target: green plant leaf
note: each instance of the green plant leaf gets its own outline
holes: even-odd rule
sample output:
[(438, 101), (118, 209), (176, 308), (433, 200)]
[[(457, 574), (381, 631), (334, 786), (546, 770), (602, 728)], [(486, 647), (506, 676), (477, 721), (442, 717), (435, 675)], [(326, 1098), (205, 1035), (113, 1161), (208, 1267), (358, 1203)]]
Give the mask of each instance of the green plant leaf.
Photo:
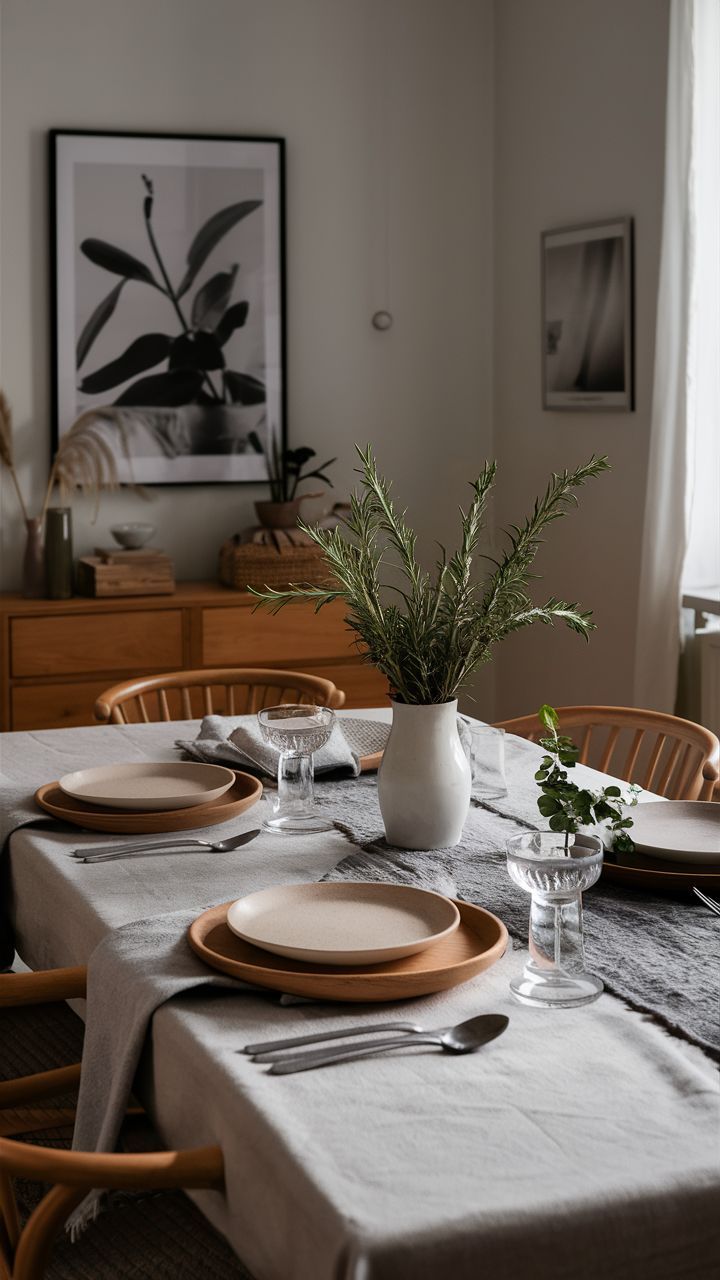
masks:
[(80, 391), (89, 394), (98, 394), (115, 387), (160, 363), (168, 355), (172, 340), (167, 334), (151, 333), (137, 338), (121, 356), (92, 373), (84, 377), (80, 385)]
[(550, 796), (543, 795), (538, 798), (538, 808), (543, 817), (549, 817), (555, 814), (562, 812), (562, 807), (556, 799)]
[(245, 325), (249, 309), (249, 303), (244, 300), (228, 308), (222, 317), (215, 331), (215, 337), (220, 346), (224, 346), (235, 331)]
[(559, 723), (559, 719), (556, 712), (553, 707), (547, 704), (543, 704), (538, 711), (538, 718), (543, 727), (551, 734), (558, 731)]
[(95, 340), (114, 312), (123, 287), (127, 282), (127, 278), (122, 278), (101, 301), (91, 314), (78, 339), (76, 350), (76, 368), (80, 369)]
[(164, 292), (147, 266), (132, 255), (100, 239), (88, 238), (81, 242), (80, 249), (90, 261), (108, 271), (126, 278), (144, 282)]
[(174, 407), (193, 403), (199, 393), (203, 379), (203, 372), (190, 370), (174, 370), (140, 379), (132, 384), (113, 402), (117, 405), (157, 407), (163, 406)]
[(224, 236), (239, 222), (264, 203), (259, 200), (250, 200), (231, 205), (215, 214), (202, 226), (193, 239), (186, 258), (187, 270), (176, 293), (179, 300), (192, 285), (196, 276), (212, 251)]
[(239, 373), (235, 371), (225, 369), (223, 373), (223, 381), (233, 402), (242, 404), (247, 406), (265, 403), (266, 397), (266, 389), (263, 383), (249, 375)]
[(220, 322), (229, 302), (238, 268), (236, 263), (230, 271), (218, 273), (212, 277), (198, 290), (193, 301), (191, 313), (192, 328), (213, 331)]
[(214, 334), (199, 331), (181, 335), (173, 341), (170, 350), (169, 369), (195, 369), (210, 371), (221, 369), (225, 364), (224, 356)]

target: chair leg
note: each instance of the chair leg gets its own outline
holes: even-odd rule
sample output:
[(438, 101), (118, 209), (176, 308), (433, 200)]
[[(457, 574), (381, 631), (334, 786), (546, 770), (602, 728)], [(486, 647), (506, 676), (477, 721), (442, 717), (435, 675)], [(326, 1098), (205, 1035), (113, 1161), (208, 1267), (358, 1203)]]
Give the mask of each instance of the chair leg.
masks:
[(42, 1280), (57, 1233), (70, 1213), (79, 1205), (86, 1193), (86, 1189), (56, 1185), (48, 1193), (33, 1212), (26, 1224), (16, 1251), (12, 1280)]
[(0, 1137), (12, 1137), (18, 1134), (30, 1134), (48, 1129), (73, 1128), (75, 1121), (75, 1110), (71, 1108), (49, 1108), (27, 1110), (19, 1109), (10, 1111), (5, 1114), (0, 1114)]
[(19, 1105), (40, 1098), (56, 1096), (79, 1086), (81, 1065), (77, 1063), (65, 1067), (57, 1068), (44, 1072), (0, 1082), (0, 1109), (15, 1108)]
[(17, 1247), (20, 1235), (20, 1227), (16, 1203), (10, 1178), (4, 1171), (0, 1169), (0, 1216), (4, 1230), (4, 1242), (7, 1246), (7, 1269), (9, 1268), (13, 1253)]

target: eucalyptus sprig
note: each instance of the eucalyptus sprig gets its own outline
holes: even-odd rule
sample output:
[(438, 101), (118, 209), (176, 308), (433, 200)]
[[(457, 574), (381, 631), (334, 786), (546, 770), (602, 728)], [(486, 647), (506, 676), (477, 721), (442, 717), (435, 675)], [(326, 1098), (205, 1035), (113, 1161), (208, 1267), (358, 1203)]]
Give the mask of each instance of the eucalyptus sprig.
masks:
[[(510, 633), (537, 622), (551, 624), (558, 619), (586, 638), (595, 627), (588, 613), (552, 595), (543, 605), (534, 605), (527, 594), (532, 562), (541, 542), (543, 530), (576, 503), (574, 490), (609, 467), (606, 457), (594, 458), (574, 471), (555, 474), (527, 520), (508, 532), (509, 546), (485, 580), (474, 575), (488, 497), (495, 478), (496, 463), (487, 463), (472, 485), (472, 498), (466, 512), (461, 509), (461, 541), (458, 549), (449, 559), (443, 547), (433, 574), (422, 568), (416, 557), (416, 535), (406, 522), (406, 513), (395, 510), (389, 484), (379, 475), (371, 447), (356, 447), (360, 460), (361, 490), (350, 501), (350, 515), (343, 525), (330, 530), (299, 525), (322, 550), (337, 587), (292, 584), (288, 589), (252, 592), (274, 612), (295, 601), (312, 601), (317, 609), (338, 598), (347, 602), (347, 623), (356, 633), (365, 658), (387, 676), (393, 698), (407, 704), (433, 704), (452, 700), (474, 672), (491, 657), (492, 647)], [(393, 571), (389, 580), (385, 579), (385, 567)]]
[(546, 752), (535, 775), (542, 793), (537, 802), (540, 813), (547, 819), (551, 830), (565, 834), (565, 851), (569, 849), (569, 837), (582, 827), (608, 822), (613, 836), (613, 849), (618, 852), (633, 852), (634, 844), (628, 832), (634, 823), (624, 810), (635, 805), (640, 788), (634, 785), (629, 786), (627, 795), (623, 796), (621, 788), (614, 784), (597, 791), (579, 787), (569, 780), (567, 769), (574, 768), (580, 754), (579, 749), (570, 737), (558, 734), (559, 720), (556, 710), (545, 703), (538, 711), (538, 717), (547, 734), (539, 739), (539, 744)]

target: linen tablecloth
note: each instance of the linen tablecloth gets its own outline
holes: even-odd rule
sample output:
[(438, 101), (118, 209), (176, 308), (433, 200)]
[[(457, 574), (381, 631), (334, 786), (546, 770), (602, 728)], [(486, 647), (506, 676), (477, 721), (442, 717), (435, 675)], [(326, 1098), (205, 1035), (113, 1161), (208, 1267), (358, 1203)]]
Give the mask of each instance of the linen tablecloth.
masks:
[[(507, 980), (524, 959), (519, 951), (453, 993), (412, 1002), (412, 1017), (439, 1026), (485, 1011), (507, 1012), (511, 1020), (507, 1034), (475, 1056), (458, 1059), (425, 1049), (291, 1077), (271, 1077), (236, 1051), (243, 1043), (322, 1026), (409, 1016), (403, 1006), (278, 1008), (246, 996), (182, 996), (157, 1012), (141, 1087), (165, 1141), (175, 1146), (220, 1141), (226, 1160), (227, 1193), (198, 1193), (197, 1200), (260, 1280), (423, 1280), (448, 1273), (461, 1280), (487, 1270), (508, 1278), (531, 1273), (538, 1280), (710, 1277), (719, 1245), (716, 1222), (718, 1099), (714, 1068), (701, 1050), (675, 1039), (608, 994), (586, 1009), (551, 1012), (522, 1008), (509, 999)], [(71, 864), (69, 849), (98, 838), (25, 830), (10, 840), (12, 911), (21, 953), (32, 966), (82, 963), (109, 928), (144, 915), (240, 896), (267, 883), (314, 878), (329, 873), (350, 848), (339, 832), (321, 842), (263, 837), (235, 855), (182, 855), (88, 867)], [(86, 761), (90, 743), (93, 759), (174, 758), (162, 745), (176, 736), (177, 725), (14, 734), (10, 746), (38, 784)], [(257, 826), (258, 807), (233, 828)]]

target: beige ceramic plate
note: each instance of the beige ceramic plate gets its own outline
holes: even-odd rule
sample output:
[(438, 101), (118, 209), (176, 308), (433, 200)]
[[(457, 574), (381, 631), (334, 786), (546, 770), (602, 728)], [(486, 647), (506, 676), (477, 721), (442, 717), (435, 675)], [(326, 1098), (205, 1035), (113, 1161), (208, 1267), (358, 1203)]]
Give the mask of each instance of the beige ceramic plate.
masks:
[(65, 794), (84, 803), (135, 812), (169, 811), (209, 803), (221, 796), (233, 786), (235, 775), (231, 769), (214, 765), (198, 763), (131, 763), (102, 766), (73, 772), (60, 779), (58, 785)]
[(188, 931), (189, 945), (212, 968), (257, 985), (318, 1000), (361, 1002), (379, 1002), (409, 999), (450, 989), (488, 969), (504, 954), (508, 941), (507, 929), (499, 919), (484, 909), (468, 903), (456, 902), (461, 918), (460, 927), (421, 953), (371, 966), (338, 966), (307, 964), (260, 950), (233, 934), (226, 922), (228, 903), (209, 909), (193, 922)]
[(255, 804), (261, 798), (263, 788), (259, 779), (239, 771), (234, 771), (234, 785), (216, 800), (187, 808), (162, 811), (136, 811), (113, 809), (89, 804), (64, 794), (56, 781), (45, 784), (35, 793), (35, 799), (39, 806), (54, 817), (87, 830), (124, 834), (152, 834), (201, 829), (226, 822), (237, 817)]
[(371, 883), (314, 883), (275, 886), (249, 895), (232, 904), (227, 913), (227, 925), (239, 937), (266, 951), (308, 963), (354, 966), (378, 964), (421, 952), (458, 929), (460, 915), (454, 903), (440, 894), (408, 886)]
[(720, 804), (713, 802), (685, 801), (665, 801), (639, 804), (632, 812), (633, 824), (630, 834), (638, 852), (655, 859), (720, 867)]

